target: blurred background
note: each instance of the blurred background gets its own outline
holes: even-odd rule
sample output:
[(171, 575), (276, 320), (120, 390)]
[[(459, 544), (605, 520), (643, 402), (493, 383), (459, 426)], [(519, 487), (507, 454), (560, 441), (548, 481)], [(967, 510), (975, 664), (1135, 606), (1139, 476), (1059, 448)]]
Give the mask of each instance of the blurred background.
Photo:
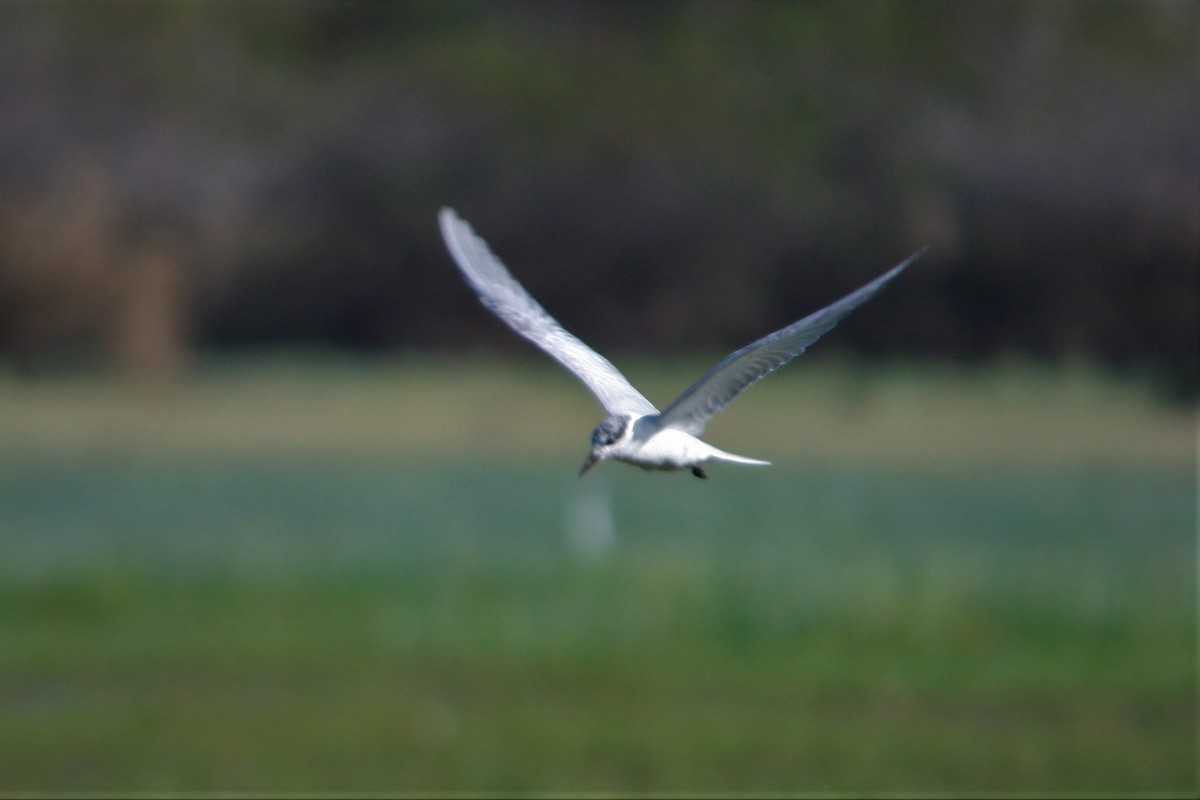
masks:
[[(914, 2), (402, 2), (10, 4), (0, 8), (0, 491), (0, 785), (6, 791), (1049, 791), (1193, 792), (1196, 785), (1196, 424), (1200, 239), (1200, 7), (1193, 3)], [(547, 309), (663, 405), (721, 355), (838, 298), (927, 244), (925, 257), (799, 361), (744, 397), (709, 429), (715, 445), (777, 463), (770, 471), (716, 469), (706, 483), (607, 465), (582, 483), (574, 477), (600, 410), (580, 386), (481, 308), (446, 255), (434, 218), (443, 204), (456, 207)]]

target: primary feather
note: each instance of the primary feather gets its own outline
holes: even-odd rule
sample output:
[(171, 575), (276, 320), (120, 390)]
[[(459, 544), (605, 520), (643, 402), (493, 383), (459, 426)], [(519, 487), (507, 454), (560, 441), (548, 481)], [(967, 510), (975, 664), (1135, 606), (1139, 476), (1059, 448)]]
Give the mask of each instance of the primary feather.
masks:
[(923, 249), (883, 275), (842, 299), (727, 356), (689, 387), (663, 411), (659, 423), (661, 427), (674, 427), (694, 435), (702, 433), (711, 418), (730, 403), (743, 390), (804, 352), (807, 348), (852, 311), (872, 297), (922, 254)]
[(451, 209), (443, 208), (439, 215), (441, 231), (451, 253), (464, 276), (486, 306), (515, 331), (533, 343), (576, 375), (596, 397), (610, 414), (628, 414), (638, 416), (657, 413), (655, 406), (636, 390), (610, 362), (567, 331), (537, 303), (513, 277), (472, 228)]

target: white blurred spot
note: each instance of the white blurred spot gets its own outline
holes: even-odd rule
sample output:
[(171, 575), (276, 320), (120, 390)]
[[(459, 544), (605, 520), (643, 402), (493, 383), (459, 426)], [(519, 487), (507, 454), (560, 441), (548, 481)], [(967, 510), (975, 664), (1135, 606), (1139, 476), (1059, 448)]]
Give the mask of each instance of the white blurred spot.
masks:
[(600, 476), (589, 476), (588, 480), (581, 480), (569, 491), (566, 510), (566, 534), (568, 546), (574, 555), (591, 560), (598, 560), (610, 553), (615, 544), (615, 527), (610, 494), (606, 483)]

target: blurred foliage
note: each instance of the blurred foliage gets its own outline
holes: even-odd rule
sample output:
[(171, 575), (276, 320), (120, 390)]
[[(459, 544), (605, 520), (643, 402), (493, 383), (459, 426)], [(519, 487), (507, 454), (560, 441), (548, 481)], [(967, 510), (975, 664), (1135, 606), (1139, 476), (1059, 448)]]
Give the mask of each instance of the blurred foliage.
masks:
[(1151, 369), (1177, 397), (1194, 397), (1197, 384), (1197, 263), (1200, 257), (1199, 9), (1192, 3), (931, 2), (904, 3), (215, 3), (10, 5), (0, 9), (0, 264), (0, 352), (31, 369), (64, 354), (105, 355), (135, 371), (177, 371), (196, 346), (321, 342), (358, 348), (461, 347), (492, 339), (521, 347), (473, 304), (439, 242), (434, 217), (441, 204), (457, 206), (559, 319), (600, 348), (717, 349), (738, 345), (841, 295), (926, 243), (931, 251), (893, 290), (887, 313), (864, 315), (823, 348), (918, 352), (971, 360), (1021, 352), (1049, 359), (1094, 359)]
[(7, 791), (27, 794), (134, 793), (540, 793), (1118, 795), (1184, 796), (1195, 783), (1194, 474), (1187, 469), (1081, 465), (953, 470), (804, 467), (723, 471), (706, 482), (615, 467), (593, 477), (610, 486), (617, 543), (599, 555), (574, 552), (563, 526), (581, 484), (556, 466), (506, 453), (496, 463), (230, 457), (0, 460), (0, 689), (7, 723), (0, 731), (0, 770)]
[[(1156, 404), (1144, 384), (1098, 371), (1016, 363), (994, 368), (819, 361), (771, 378), (708, 428), (713, 442), (778, 464), (761, 470), (716, 464), (707, 481), (604, 463), (582, 481), (575, 476), (596, 404), (546, 359), (317, 357), (307, 348), (293, 356), (201, 357), (182, 379), (165, 384), (66, 372), (31, 381), (0, 369), (0, 785), (26, 795), (253, 793), (574, 794), (1118, 795), (1187, 796), (1197, 776), (1195, 412)], [(651, 399), (671, 395), (704, 364), (619, 359)]]
[[(581, 482), (574, 474), (587, 439), (579, 415), (597, 412), (592, 401), (543, 360), (517, 365), (449, 358), (319, 360), (307, 352), (295, 358), (201, 359), (187, 377), (168, 386), (68, 374), (31, 382), (0, 373), (0, 591), (0, 774), (5, 790), (29, 794), (250, 792), (673, 793), (1186, 794), (1196, 775), (1195, 416), (1153, 403), (1143, 385), (1100, 374), (1012, 365), (1004, 370), (868, 368), (822, 363), (776, 376), (709, 429), (714, 441), (778, 463), (766, 470), (713, 466), (708, 482), (605, 463)], [(694, 376), (698, 365), (637, 363), (652, 398)], [(594, 500), (608, 516), (607, 545), (581, 547), (579, 509)]]

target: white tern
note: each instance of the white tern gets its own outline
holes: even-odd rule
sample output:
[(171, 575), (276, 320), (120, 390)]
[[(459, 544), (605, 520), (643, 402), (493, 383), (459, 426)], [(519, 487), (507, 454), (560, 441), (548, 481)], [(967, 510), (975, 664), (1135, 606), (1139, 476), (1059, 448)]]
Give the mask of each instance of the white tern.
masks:
[(486, 307), (514, 330), (573, 372), (598, 399), (608, 414), (594, 429), (589, 453), (580, 471), (581, 476), (599, 460), (616, 459), (649, 469), (672, 470), (689, 468), (699, 478), (707, 477), (700, 465), (709, 460), (768, 466), (768, 462), (727, 453), (699, 439), (709, 420), (751, 384), (792, 360), (857, 307), (867, 301), (923, 253), (923, 249), (863, 287), (832, 304), (762, 338), (722, 359), (660, 413), (611, 363), (566, 330), (538, 304), (514, 278), (474, 230), (449, 207), (439, 213), (440, 228), (448, 249), (464, 276)]

